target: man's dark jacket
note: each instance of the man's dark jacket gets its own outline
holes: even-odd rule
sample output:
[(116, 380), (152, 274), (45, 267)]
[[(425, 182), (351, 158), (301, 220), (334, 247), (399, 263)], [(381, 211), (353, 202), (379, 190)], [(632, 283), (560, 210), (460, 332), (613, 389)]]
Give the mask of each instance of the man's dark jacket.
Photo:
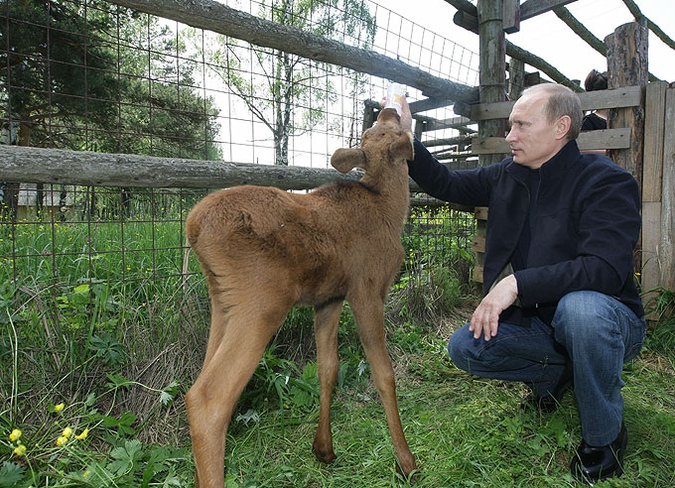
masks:
[[(570, 291), (593, 290), (615, 297), (632, 309), (639, 318), (644, 312), (634, 279), (633, 252), (639, 236), (641, 223), (639, 187), (634, 177), (605, 156), (597, 154), (581, 154), (575, 140), (570, 141), (537, 171), (515, 163), (512, 157), (507, 157), (499, 163), (470, 170), (453, 171), (438, 162), (420, 142), (415, 140), (415, 159), (409, 162), (409, 174), (425, 192), (442, 200), (472, 206), (489, 206), (487, 225), (484, 270), (484, 293), (488, 291), (506, 265), (513, 261), (517, 250), (521, 253), (520, 266), (514, 266), (520, 300), (524, 309), (554, 310), (558, 301)], [(530, 195), (533, 180), (537, 182), (534, 195)]]

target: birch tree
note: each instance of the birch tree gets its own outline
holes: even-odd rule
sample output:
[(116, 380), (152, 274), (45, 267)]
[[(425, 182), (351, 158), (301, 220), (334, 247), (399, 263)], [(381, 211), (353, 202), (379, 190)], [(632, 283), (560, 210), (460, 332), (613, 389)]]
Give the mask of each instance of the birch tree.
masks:
[[(270, 132), (274, 141), (275, 165), (289, 165), (289, 139), (310, 130), (327, 116), (323, 107), (328, 102), (334, 102), (336, 97), (333, 85), (337, 75), (337, 69), (328, 64), (307, 60), (280, 50), (256, 47), (222, 35), (215, 35), (215, 42), (193, 43), (210, 63), (214, 73), (226, 83), (232, 92), (244, 101), (248, 109)], [(372, 46), (376, 30), (376, 23), (363, 0), (263, 0), (256, 15), (264, 19), (331, 38), (339, 38), (342, 42), (367, 49)], [(352, 92), (363, 90), (364, 76), (355, 74), (351, 77), (353, 85)]]

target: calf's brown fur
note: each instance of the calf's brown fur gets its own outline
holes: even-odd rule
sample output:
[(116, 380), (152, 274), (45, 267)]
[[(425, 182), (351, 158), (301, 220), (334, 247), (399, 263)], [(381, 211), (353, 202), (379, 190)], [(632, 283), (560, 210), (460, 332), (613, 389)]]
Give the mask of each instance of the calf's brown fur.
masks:
[(374, 381), (382, 401), (400, 470), (407, 476), (417, 467), (405, 439), (397, 407), (394, 374), (385, 344), (383, 310), (385, 297), (404, 256), (400, 236), (409, 205), (407, 160), (413, 157), (412, 134), (401, 130), (397, 113), (390, 108), (380, 111), (377, 124), (363, 134), (361, 149), (338, 149), (331, 158), (332, 166), (344, 173), (357, 166), (366, 171), (360, 182), (338, 182), (322, 186), (308, 194), (295, 194), (268, 187), (243, 186), (219, 191), (206, 197), (192, 209), (187, 219), (187, 239), (198, 258), (207, 280), (211, 303), (211, 327), (203, 368), (186, 398), (196, 470), (197, 488), (223, 487), (224, 481), (223, 463), (227, 428), (237, 401), (259, 362), (268, 343), (294, 305), (314, 306), (320, 397), (319, 420), (312, 450), (320, 461), (331, 463), (335, 458), (330, 427), (330, 403), (338, 371), (337, 332), (343, 301), (348, 300), (355, 317), (360, 338), (372, 370)]

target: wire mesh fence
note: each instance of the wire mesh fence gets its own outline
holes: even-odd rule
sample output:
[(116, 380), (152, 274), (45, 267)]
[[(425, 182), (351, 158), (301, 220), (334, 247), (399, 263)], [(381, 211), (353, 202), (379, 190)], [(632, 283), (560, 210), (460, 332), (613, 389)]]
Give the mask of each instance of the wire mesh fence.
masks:
[[(386, 93), (387, 80), (292, 56), (278, 50), (257, 48), (240, 41), (96, 0), (8, 0), (0, 4), (0, 115), (2, 119), (2, 144), (152, 156), (325, 168), (336, 148), (358, 145), (366, 111)], [(12, 330), (38, 323), (49, 358), (32, 361), (29, 369), (42, 372), (46, 389), (52, 375), (68, 365), (73, 368), (93, 355), (105, 366), (124, 363), (129, 377), (136, 378), (156, 369), (160, 375), (179, 370), (189, 377), (197, 370), (206, 338), (206, 291), (195, 260), (186, 256), (184, 221), (191, 206), (209, 190), (134, 187), (132, 173), (128, 186), (115, 187), (4, 181), (0, 163), (0, 323)], [(377, 51), (448, 78), (471, 85), (477, 84), (477, 55), (387, 9), (371, 2), (302, 2), (310, 8), (283, 9), (280, 2), (228, 1), (235, 8), (301, 29), (308, 29), (349, 44)], [(407, 256), (396, 288), (417, 294), (420, 309), (429, 308), (429, 288), (440, 301), (453, 299), (442, 292), (450, 279), (465, 285), (470, 276), (472, 215), (431, 204), (413, 207), (404, 238)], [(461, 128), (445, 128), (423, 137), (450, 140), (463, 133)], [(455, 117), (450, 106), (423, 114), (439, 120)], [(14, 347), (8, 332), (0, 345), (2, 355)], [(167, 378), (154, 378), (147, 383), (160, 389)], [(193, 361), (179, 366), (167, 364), (187, 356)], [(410, 101), (424, 98), (420, 92), (409, 89)], [(3, 389), (13, 382), (1, 368)], [(144, 336), (145, 351), (133, 336)], [(451, 153), (460, 149), (443, 147)]]

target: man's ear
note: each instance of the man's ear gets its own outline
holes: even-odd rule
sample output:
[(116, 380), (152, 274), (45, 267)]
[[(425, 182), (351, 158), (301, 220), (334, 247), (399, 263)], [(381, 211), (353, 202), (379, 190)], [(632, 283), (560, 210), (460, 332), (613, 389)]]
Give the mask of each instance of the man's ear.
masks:
[(556, 123), (556, 139), (561, 139), (566, 138), (571, 126), (571, 117), (568, 115), (562, 115)]

